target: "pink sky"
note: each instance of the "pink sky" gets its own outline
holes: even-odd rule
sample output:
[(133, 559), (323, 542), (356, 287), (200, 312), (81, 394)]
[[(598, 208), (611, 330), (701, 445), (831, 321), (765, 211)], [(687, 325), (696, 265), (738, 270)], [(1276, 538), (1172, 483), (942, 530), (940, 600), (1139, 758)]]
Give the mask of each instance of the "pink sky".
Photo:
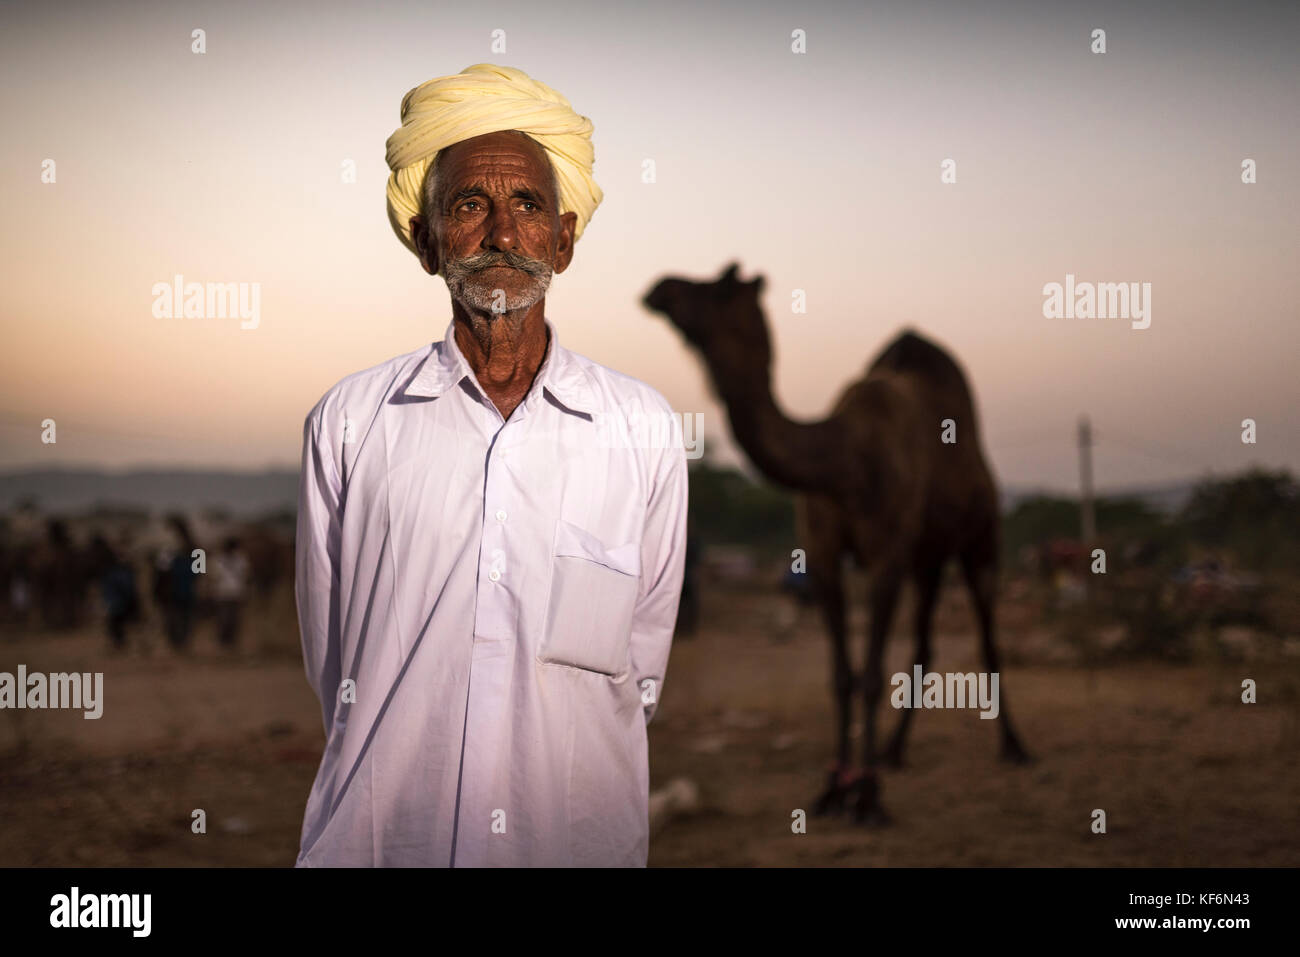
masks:
[[(0, 469), (46, 465), (297, 466), (303, 416), (338, 378), (442, 337), (450, 316), (445, 284), (425, 274), (392, 234), (384, 214), (384, 141), (397, 123), (400, 97), (418, 82), (487, 60), (520, 67), (559, 90), (595, 124), (596, 178), (606, 193), (568, 272), (555, 279), (546, 307), (565, 345), (657, 387), (680, 412), (704, 412), (706, 447), (734, 461), (724, 418), (695, 359), (665, 323), (643, 311), (638, 298), (662, 274), (713, 277), (732, 258), (768, 279), (765, 301), (777, 350), (774, 389), (790, 416), (817, 418), (899, 328), (909, 324), (951, 348), (972, 377), (994, 466), (1004, 483), (1073, 487), (1075, 420), (1088, 412), (1099, 435), (1096, 475), (1101, 488), (1166, 481), (1260, 464), (1300, 470), (1294, 367), (1299, 348), (1296, 12), (1284, 8), (1246, 18), (1167, 5), (1136, 14), (1121, 6), (1066, 13), (1009, 4), (978, 16), (960, 5), (909, 4), (870, 14), (813, 7), (634, 6), (615, 14), (600, 6), (498, 4), (491, 11), (317, 7), (94, 5), (6, 20), (1, 39), (5, 133), (0, 149), (7, 224), (3, 237)], [(1071, 273), (1080, 281), (1152, 283), (1152, 327), (1133, 331), (1125, 321), (1044, 319), (1042, 287)], [(151, 288), (179, 273), (188, 281), (260, 283), (261, 324), (245, 331), (236, 319), (155, 319)], [(1108, 53), (1089, 52), (1090, 30), (1107, 28)], [(1257, 420), (1259, 444), (1242, 446), (1240, 421)], [(808, 53), (789, 52), (793, 28), (808, 30)], [(41, 444), (40, 421), (58, 421), (58, 444)], [(792, 289), (807, 290), (808, 314), (790, 312)], [(957, 184), (939, 182), (943, 159), (957, 160)], [(491, 30), (506, 29), (507, 54), (491, 53)], [(1242, 159), (1258, 163), (1258, 183), (1241, 184)], [(193, 28), (207, 30), (207, 53), (190, 52)], [(40, 182), (44, 159), (57, 162), (57, 183)], [(640, 182), (644, 159), (656, 161), (657, 183)], [(356, 161), (357, 183), (340, 181), (344, 160)]]

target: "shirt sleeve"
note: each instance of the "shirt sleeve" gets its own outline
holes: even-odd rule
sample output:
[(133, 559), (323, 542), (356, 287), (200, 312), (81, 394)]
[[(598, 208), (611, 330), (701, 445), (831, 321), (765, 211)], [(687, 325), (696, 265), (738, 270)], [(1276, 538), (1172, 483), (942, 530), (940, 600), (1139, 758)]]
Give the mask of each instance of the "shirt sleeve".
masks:
[(295, 597), (304, 661), (308, 682), (320, 700), (325, 731), (327, 739), (333, 722), (340, 680), (340, 638), (339, 619), (340, 595), (341, 479), (327, 439), (322, 434), (322, 418), (319, 405), (305, 421), (298, 503), (295, 554)]
[(646, 724), (653, 718), (661, 695), (680, 598), (685, 565), (688, 488), (687, 467), (684, 448), (679, 443), (661, 451), (657, 476), (650, 494), (642, 540), (642, 583), (634, 613), (631, 638), (631, 674), (641, 693)]

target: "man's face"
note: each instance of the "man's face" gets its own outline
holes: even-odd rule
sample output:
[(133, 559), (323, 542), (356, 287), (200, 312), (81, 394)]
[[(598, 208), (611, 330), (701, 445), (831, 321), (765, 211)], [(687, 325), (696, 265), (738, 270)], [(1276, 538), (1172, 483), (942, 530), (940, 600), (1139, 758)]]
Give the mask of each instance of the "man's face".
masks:
[(564, 271), (572, 257), (572, 232), (577, 219), (575, 213), (560, 214), (549, 162), (541, 146), (519, 132), (507, 131), (472, 138), (445, 149), (439, 161), (436, 204), (425, 211), (430, 221), (412, 218), (412, 232), (425, 269), (444, 276), (453, 297), (468, 308), (491, 314), (526, 310), (545, 296), (553, 273)]

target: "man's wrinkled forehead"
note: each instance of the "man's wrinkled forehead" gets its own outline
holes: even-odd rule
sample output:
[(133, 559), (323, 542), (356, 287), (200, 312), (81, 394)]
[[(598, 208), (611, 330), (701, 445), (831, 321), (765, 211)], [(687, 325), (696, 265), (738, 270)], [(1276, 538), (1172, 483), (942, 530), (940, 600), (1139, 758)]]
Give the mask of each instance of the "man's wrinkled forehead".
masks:
[(440, 150), (434, 168), (440, 200), (449, 188), (462, 188), (486, 168), (515, 173), (550, 195), (553, 202), (559, 202), (554, 172), (545, 149), (525, 133), (513, 130), (485, 134), (462, 141)]

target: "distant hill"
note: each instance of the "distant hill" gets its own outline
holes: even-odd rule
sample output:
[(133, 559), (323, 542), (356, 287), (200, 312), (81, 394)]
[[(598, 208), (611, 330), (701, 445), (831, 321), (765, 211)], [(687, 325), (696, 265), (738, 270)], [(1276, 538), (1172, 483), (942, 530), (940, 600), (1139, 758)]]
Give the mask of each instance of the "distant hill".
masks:
[(298, 470), (236, 471), (188, 470), (148, 470), (113, 472), (88, 469), (43, 469), (0, 473), (0, 510), (10, 510), (23, 501), (33, 501), (42, 512), (80, 512), (96, 506), (127, 507), (159, 512), (176, 509), (190, 512), (205, 508), (219, 507), (238, 517), (254, 517), (285, 509), (296, 510)]

